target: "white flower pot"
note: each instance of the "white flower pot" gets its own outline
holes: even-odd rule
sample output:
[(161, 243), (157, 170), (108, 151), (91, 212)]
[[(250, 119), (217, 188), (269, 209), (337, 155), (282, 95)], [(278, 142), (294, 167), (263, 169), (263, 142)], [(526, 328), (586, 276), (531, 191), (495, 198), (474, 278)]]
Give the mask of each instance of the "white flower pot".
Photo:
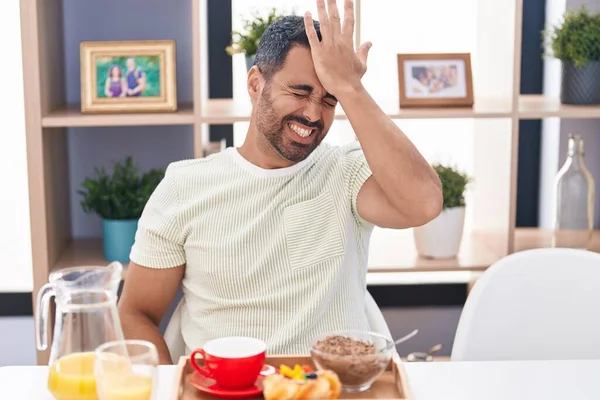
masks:
[(414, 228), (414, 238), (417, 251), (420, 256), (426, 258), (450, 258), (455, 257), (458, 253), (462, 239), (465, 215), (465, 207), (456, 207), (443, 210), (437, 218), (422, 226)]

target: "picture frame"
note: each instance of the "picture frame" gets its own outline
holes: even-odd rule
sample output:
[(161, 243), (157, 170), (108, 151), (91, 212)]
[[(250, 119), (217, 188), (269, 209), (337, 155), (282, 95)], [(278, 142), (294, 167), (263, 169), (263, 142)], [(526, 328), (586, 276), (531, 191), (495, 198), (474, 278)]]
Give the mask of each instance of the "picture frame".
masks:
[(152, 41), (111, 41), (93, 42), (85, 41), (80, 44), (81, 99), (81, 113), (165, 112), (177, 111), (175, 40), (154, 40)]
[(399, 97), (400, 108), (417, 107), (472, 107), (474, 103), (472, 70), (470, 53), (452, 53), (424, 54), (413, 53), (409, 54), (397, 54), (398, 65)]

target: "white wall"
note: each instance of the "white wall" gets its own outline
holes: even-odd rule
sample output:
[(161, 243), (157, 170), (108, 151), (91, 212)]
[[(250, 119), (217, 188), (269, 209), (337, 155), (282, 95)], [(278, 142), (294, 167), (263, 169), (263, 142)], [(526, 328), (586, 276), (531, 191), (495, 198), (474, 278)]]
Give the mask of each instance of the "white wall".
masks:
[[(540, 181), (539, 215), (540, 227), (552, 229), (554, 196), (554, 181), (556, 173), (565, 161), (569, 134), (581, 134), (584, 140), (586, 156), (585, 163), (597, 184), (600, 180), (600, 135), (600, 121), (591, 119), (585, 120), (551, 118), (543, 121), (542, 130)], [(575, 10), (584, 5), (592, 12), (600, 12), (600, 0), (548, 0), (546, 8), (547, 21), (548, 27), (560, 21), (565, 10)], [(549, 58), (544, 63), (544, 94), (559, 99), (561, 77), (561, 68), (560, 61)], [(594, 224), (597, 229), (600, 225), (600, 202), (596, 191), (595, 220)]]
[(3, 96), (0, 96), (0, 117), (3, 127), (0, 137), (0, 280), (0, 292), (27, 292), (32, 290), (33, 284), (31, 262), (30, 228), (25, 135), (20, 30), (19, 2), (15, 0), (0, 2), (0, 24), (3, 28), (3, 61), (0, 65), (0, 73), (4, 78), (2, 84)]

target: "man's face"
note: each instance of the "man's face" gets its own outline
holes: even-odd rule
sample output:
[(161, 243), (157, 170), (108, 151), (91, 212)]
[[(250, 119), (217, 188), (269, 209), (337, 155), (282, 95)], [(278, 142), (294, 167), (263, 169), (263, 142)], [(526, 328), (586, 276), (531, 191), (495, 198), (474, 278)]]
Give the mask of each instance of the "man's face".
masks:
[(131, 70), (135, 69), (135, 61), (132, 59), (128, 59), (127, 62), (127, 66), (129, 70)]
[(259, 93), (255, 102), (256, 112), (256, 123), (260, 137), (265, 139), (272, 149), (286, 160), (293, 162), (303, 161), (323, 140), (330, 128), (333, 121), (335, 108), (337, 100), (325, 91), (317, 77), (309, 49), (299, 46), (294, 46), (288, 54), (283, 68), (272, 76)]

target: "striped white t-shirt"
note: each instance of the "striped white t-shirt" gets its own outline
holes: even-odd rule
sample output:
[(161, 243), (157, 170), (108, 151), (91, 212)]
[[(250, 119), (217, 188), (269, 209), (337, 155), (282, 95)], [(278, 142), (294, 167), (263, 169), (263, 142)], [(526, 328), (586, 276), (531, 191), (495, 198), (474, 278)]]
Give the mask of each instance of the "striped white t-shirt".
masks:
[(186, 264), (183, 286), (185, 302), (182, 311), (182, 333), (188, 349), (200, 348), (207, 340), (225, 336), (252, 336), (266, 341), (269, 354), (306, 354), (316, 335), (344, 329), (369, 329), (364, 306), (369, 239), (373, 226), (359, 217), (356, 208), (357, 194), (371, 172), (358, 142), (340, 147), (322, 143), (307, 159), (290, 167), (278, 169), (263, 169), (249, 162), (234, 147), (201, 159), (180, 161), (169, 165), (165, 177), (151, 197), (144, 210), (131, 254), (131, 261), (148, 268), (167, 268)]

